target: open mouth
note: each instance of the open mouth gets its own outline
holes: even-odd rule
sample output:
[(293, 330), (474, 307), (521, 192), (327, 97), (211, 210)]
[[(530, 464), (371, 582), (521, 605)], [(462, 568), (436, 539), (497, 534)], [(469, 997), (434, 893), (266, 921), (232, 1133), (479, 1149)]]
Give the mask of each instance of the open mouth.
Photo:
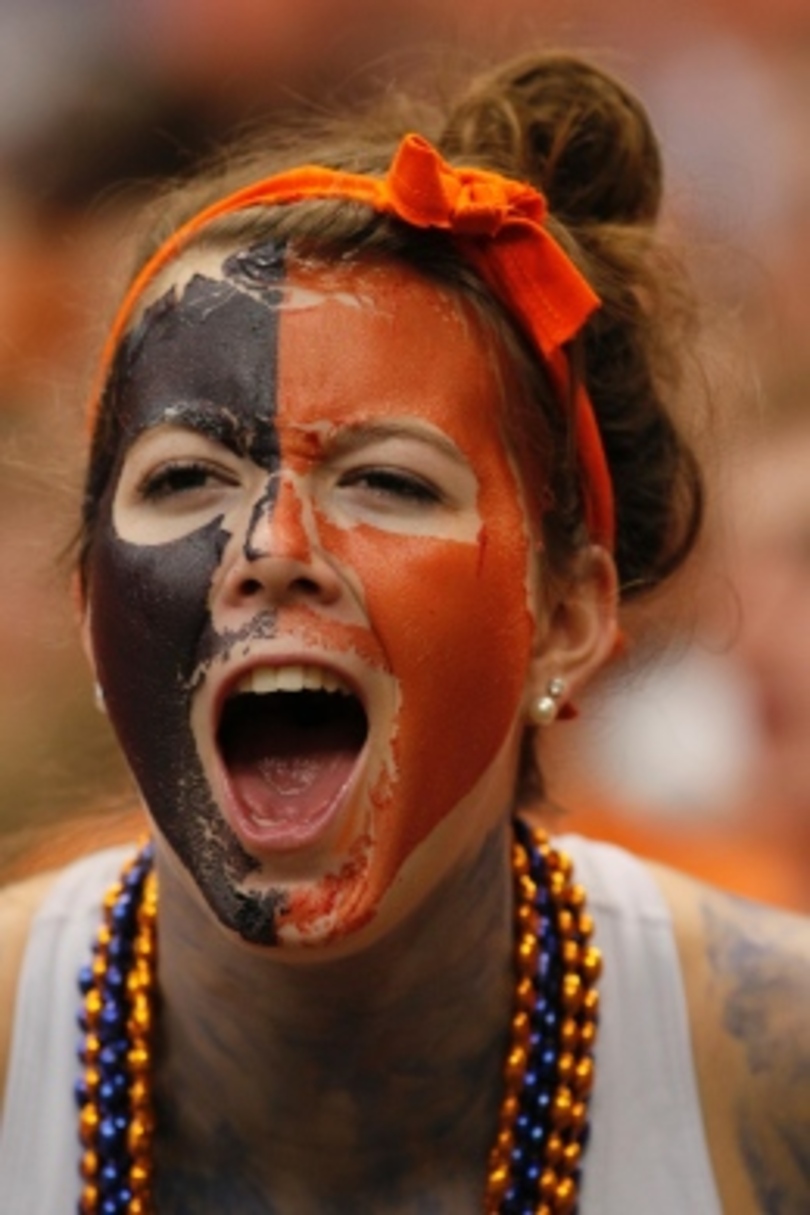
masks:
[(256, 668), (241, 679), (224, 705), (217, 737), (219, 752), (227, 774), (233, 806), (248, 834), (269, 845), (294, 847), (312, 838), (332, 817), (351, 778), (368, 733), (367, 715), (359, 698), (335, 673), (318, 667), (293, 666)]

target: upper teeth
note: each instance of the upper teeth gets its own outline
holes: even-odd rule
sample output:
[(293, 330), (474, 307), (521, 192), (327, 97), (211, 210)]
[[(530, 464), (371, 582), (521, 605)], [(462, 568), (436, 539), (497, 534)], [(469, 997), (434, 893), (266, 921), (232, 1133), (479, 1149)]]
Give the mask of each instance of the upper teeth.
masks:
[(293, 664), (279, 667), (257, 667), (246, 673), (239, 681), (234, 690), (235, 694), (242, 693), (266, 694), (279, 691), (292, 692), (307, 690), (334, 692), (351, 695), (351, 689), (333, 672), (315, 666)]

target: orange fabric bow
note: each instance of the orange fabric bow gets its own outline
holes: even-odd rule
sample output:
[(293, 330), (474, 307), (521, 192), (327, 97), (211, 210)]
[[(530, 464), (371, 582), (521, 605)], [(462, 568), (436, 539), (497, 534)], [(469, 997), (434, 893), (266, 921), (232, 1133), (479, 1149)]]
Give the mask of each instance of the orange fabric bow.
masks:
[(360, 202), (418, 228), (445, 229), (542, 354), (561, 400), (573, 410), (577, 446), (583, 470), (587, 520), (593, 539), (612, 548), (615, 534), (614, 500), (610, 475), (594, 411), (583, 384), (573, 384), (565, 344), (577, 334), (600, 302), (596, 294), (545, 225), (547, 206), (544, 197), (532, 187), (488, 171), (450, 166), (424, 137), (412, 134), (404, 137), (384, 179), (306, 165), (256, 182), (208, 206), (178, 228), (144, 265), (130, 287), (118, 311), (104, 347), (90, 415), (92, 425), (110, 368), (142, 293), (159, 272), (180, 253), (202, 229), (224, 215), (255, 206), (287, 205), (311, 198), (337, 198)]

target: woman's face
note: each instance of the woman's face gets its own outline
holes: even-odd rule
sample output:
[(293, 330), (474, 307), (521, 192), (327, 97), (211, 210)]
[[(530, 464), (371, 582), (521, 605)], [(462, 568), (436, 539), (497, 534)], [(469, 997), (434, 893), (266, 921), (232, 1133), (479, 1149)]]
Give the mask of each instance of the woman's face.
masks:
[(252, 942), (328, 942), (399, 913), (432, 886), (507, 813), (512, 798), (536, 625), (532, 537), (519, 481), (502, 435), (505, 389), (493, 339), (466, 303), (401, 266), (366, 263), (327, 268), (287, 261), (279, 248), (187, 257), (165, 280), (119, 353), (117, 403), (124, 433), (90, 552), (88, 594), (91, 645), (111, 718), (159, 832), (222, 922)]

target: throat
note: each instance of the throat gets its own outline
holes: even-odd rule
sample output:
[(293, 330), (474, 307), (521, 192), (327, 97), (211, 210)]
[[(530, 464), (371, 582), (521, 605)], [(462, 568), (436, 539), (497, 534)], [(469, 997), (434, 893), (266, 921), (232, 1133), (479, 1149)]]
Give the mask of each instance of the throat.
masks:
[[(467, 870), (457, 872), (387, 938), (362, 952), (326, 962), (292, 966), (272, 957), (234, 956), (214, 925), (199, 920), (194, 934), (172, 932), (175, 896), (186, 903), (185, 887), (166, 889), (161, 1016), (167, 1048), (160, 1059), (159, 1092), (170, 1111), (157, 1124), (176, 1131), (168, 1143), (181, 1169), (196, 1161), (214, 1165), (222, 1125), (235, 1127), (257, 1173), (266, 1167), (277, 1185), (281, 1175), (312, 1181), (312, 1158), (329, 1192), (348, 1195), (345, 1206), (290, 1204), (289, 1210), (389, 1210), (384, 1188), (375, 1192), (376, 1181), (386, 1177), (404, 1196), (417, 1169), (422, 1170), (423, 1196), (442, 1193), (444, 1177), (455, 1187), (468, 1185), (475, 1202), (439, 1205), (436, 1210), (481, 1212), (487, 1156), (494, 1137), (501, 1095), (514, 982), (509, 867), (502, 846), (492, 840)], [(205, 973), (219, 975), (227, 967), (229, 982), (205, 982)], [(351, 1202), (351, 1194), (374, 1196), (366, 1205)], [(227, 1173), (230, 1161), (222, 1159), (215, 1168)], [(389, 1203), (396, 1211), (421, 1208)]]

